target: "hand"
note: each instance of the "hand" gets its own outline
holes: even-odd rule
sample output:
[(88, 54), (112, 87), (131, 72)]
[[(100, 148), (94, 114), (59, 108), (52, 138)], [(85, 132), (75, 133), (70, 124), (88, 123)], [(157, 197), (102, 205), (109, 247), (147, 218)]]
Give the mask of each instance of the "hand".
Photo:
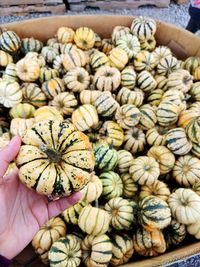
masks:
[(39, 229), (47, 220), (59, 214), (65, 209), (75, 204), (80, 199), (81, 195), (80, 193), (76, 193), (69, 197), (48, 203), (48, 197), (40, 195), (24, 186), (18, 178), (18, 172), (17, 167), (9, 176), (4, 176), (5, 173), (10, 162), (15, 158), (19, 151), (21, 142), (20, 137), (14, 137), (6, 148), (0, 151), (0, 228), (0, 254), (6, 258), (11, 259), (21, 252), (28, 244), (32, 239)]

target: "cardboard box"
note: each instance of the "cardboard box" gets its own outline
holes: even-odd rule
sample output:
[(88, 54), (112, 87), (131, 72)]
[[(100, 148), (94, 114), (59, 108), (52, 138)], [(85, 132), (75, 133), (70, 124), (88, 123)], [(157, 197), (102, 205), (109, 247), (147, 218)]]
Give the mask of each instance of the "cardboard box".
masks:
[[(81, 26), (87, 26), (92, 28), (92, 29), (103, 37), (108, 37), (115, 25), (119, 25), (130, 26), (134, 17), (127, 16), (101, 15), (81, 15), (79, 16), (61, 16), (51, 17), (13, 23), (1, 26), (15, 31), (22, 37), (34, 37), (39, 39), (45, 41), (49, 38), (54, 36), (59, 26), (67, 26), (75, 29)], [(183, 29), (175, 27), (172, 25), (167, 24), (157, 20), (157, 30), (156, 35), (157, 43), (160, 44), (166, 45), (171, 48), (178, 58), (183, 59), (193, 55), (200, 56), (200, 38)], [(134, 262), (123, 265), (123, 267), (158, 267), (195, 254), (200, 253), (200, 242), (193, 240), (191, 244), (185, 245), (157, 257), (134, 261)], [(30, 244), (22, 253), (16, 257), (13, 267), (20, 267), (24, 266), (31, 267), (40, 267), (45, 266), (36, 257)]]

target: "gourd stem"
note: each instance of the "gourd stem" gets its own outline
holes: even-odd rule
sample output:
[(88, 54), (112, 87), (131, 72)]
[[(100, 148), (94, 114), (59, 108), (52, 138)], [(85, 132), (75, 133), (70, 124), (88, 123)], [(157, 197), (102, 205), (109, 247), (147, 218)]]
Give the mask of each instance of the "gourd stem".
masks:
[(41, 151), (42, 151), (47, 155), (51, 162), (57, 163), (60, 162), (61, 158), (61, 156), (59, 152), (48, 147), (47, 145), (43, 144), (40, 147)]

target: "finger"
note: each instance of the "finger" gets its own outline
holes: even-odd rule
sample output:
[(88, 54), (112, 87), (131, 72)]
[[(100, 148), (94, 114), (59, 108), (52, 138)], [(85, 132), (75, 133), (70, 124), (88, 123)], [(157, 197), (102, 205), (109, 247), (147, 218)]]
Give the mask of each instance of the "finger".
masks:
[(49, 219), (58, 215), (63, 211), (68, 208), (74, 205), (80, 200), (82, 196), (80, 192), (77, 192), (72, 195), (68, 197), (64, 198), (48, 203), (48, 207)]
[(6, 172), (7, 169), (10, 162), (14, 160), (19, 151), (21, 143), (21, 141), (20, 137), (16, 136), (17, 137), (14, 137), (6, 147), (0, 151), (0, 180), (1, 180), (3, 176)]

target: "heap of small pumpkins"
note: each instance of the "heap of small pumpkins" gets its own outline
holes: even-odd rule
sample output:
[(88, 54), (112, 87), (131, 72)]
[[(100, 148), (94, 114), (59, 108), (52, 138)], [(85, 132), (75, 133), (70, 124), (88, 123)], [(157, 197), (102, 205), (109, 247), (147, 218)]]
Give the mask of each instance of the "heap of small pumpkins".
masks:
[(156, 23), (152, 18), (136, 17), (130, 27), (115, 26), (109, 39), (103, 39), (90, 28), (82, 27), (75, 30), (64, 26), (58, 29), (55, 37), (49, 38), (45, 44), (33, 38), (21, 39), (14, 31), (6, 30), (0, 34), (0, 66), (2, 71), (0, 81), (0, 147), (4, 147), (13, 135), (20, 135), (24, 141), (16, 162), (22, 182), (39, 193), (57, 197), (66, 196), (76, 191), (82, 190), (82, 200), (45, 224), (34, 237), (32, 244), (44, 263), (54, 267), (76, 267), (82, 263), (89, 267), (117, 266), (133, 260), (136, 254), (144, 256), (156, 256), (180, 244), (188, 233), (200, 240), (200, 57), (188, 57), (185, 61), (178, 60), (167, 46), (157, 46), (155, 38)]

